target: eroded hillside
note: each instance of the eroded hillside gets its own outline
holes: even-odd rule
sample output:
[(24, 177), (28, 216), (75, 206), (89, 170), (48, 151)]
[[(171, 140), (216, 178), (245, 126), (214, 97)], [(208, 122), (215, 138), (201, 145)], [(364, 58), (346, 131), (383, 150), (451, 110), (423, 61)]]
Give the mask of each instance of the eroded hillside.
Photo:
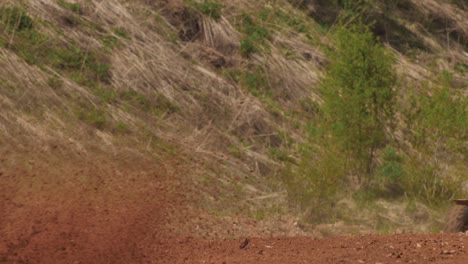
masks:
[[(239, 230), (193, 231), (198, 235), (238, 237), (246, 232), (268, 234), (301, 234), (305, 231), (327, 236), (330, 231), (326, 224), (338, 222), (337, 233), (390, 232), (398, 228), (415, 231), (431, 231), (440, 228), (441, 215), (434, 208), (465, 191), (459, 187), (466, 183), (467, 125), (466, 108), (468, 57), (467, 51), (468, 29), (465, 1), (404, 0), (389, 4), (384, 1), (365, 1), (348, 9), (372, 23), (371, 30), (394, 56), (398, 80), (397, 121), (394, 127), (387, 127), (388, 143), (400, 157), (389, 161), (399, 161), (404, 171), (395, 195), (385, 181), (382, 190), (363, 190), (354, 182), (352, 173), (330, 168), (351, 162), (340, 150), (335, 141), (319, 133), (323, 99), (319, 82), (330, 62), (325, 52), (334, 48), (334, 33), (346, 7), (332, 1), (156, 1), (136, 0), (82, 1), (52, 0), (6, 1), (0, 3), (0, 150), (4, 170), (18, 167), (33, 171), (37, 163), (61, 164), (62, 159), (67, 162), (80, 161), (100, 168), (95, 155), (107, 160), (130, 160), (137, 164), (175, 162), (174, 171), (182, 173), (183, 184), (189, 186), (193, 207), (202, 212), (196, 226), (212, 218), (214, 223), (229, 223), (240, 217)], [(19, 190), (13, 197), (35, 192), (36, 181), (26, 178), (20, 181), (5, 180), (4, 188)], [(78, 178), (49, 178), (57, 190), (67, 190)], [(344, 174), (345, 183), (331, 190), (330, 174)], [(376, 163), (386, 165), (383, 147)], [(251, 230), (247, 228), (252, 219), (260, 223)], [(100, 187), (99, 180), (88, 179), (93, 186)], [(316, 228), (311, 224), (326, 223)]]

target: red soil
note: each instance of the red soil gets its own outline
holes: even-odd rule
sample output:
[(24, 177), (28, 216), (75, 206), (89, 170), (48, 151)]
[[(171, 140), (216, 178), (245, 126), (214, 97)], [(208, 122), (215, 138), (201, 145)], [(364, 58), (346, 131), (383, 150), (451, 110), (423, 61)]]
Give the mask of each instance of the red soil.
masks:
[(103, 159), (80, 161), (44, 161), (40, 159), (20, 159), (3, 155), (0, 160), (0, 263), (297, 263), (468, 263), (468, 255), (465, 245), (468, 235), (460, 234), (408, 234), (385, 236), (338, 237), (322, 239), (307, 237), (283, 238), (249, 238), (248, 243), (243, 239), (226, 239), (208, 240), (195, 237), (184, 225), (198, 215), (197, 211), (188, 206), (191, 197), (180, 175), (191, 168), (181, 168), (176, 162), (166, 161), (163, 166), (120, 158), (110, 162)]

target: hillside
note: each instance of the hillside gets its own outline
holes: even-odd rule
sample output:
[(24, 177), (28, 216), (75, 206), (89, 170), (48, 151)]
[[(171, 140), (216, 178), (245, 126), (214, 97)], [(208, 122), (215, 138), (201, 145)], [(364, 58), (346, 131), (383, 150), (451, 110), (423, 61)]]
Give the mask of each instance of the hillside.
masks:
[[(433, 0), (358, 1), (269, 1), (176, 0), (172, 1), (124, 0), (5, 0), (0, 3), (0, 213), (0, 234), (8, 240), (0, 243), (0, 261), (3, 253), (28, 248), (23, 239), (44, 229), (52, 222), (70, 232), (90, 225), (104, 237), (123, 238), (125, 234), (113, 235), (117, 229), (132, 234), (147, 226), (165, 225), (172, 233), (208, 238), (236, 238), (245, 236), (298, 235), (324, 236), (348, 234), (440, 231), (450, 199), (468, 195), (467, 154), (468, 22), (467, 1)], [(395, 122), (384, 127), (385, 139), (373, 152), (370, 180), (363, 185), (361, 171), (352, 166), (360, 161), (344, 150), (340, 139), (329, 133), (323, 82), (334, 62), (329, 53), (337, 49), (337, 32), (360, 19), (371, 25), (370, 30), (392, 58), (392, 68), (396, 72)], [(159, 223), (158, 208), (164, 207), (168, 218)], [(136, 223), (136, 230), (125, 228), (127, 222)], [(90, 230), (85, 241), (95, 241)], [(38, 216), (34, 224), (27, 217)], [(115, 227), (106, 224), (108, 216)]]

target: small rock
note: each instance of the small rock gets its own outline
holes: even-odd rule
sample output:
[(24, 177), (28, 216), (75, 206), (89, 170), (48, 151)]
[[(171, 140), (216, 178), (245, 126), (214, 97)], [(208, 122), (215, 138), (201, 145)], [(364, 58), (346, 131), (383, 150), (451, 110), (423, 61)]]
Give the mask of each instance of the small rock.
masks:
[(241, 244), (239, 247), (240, 249), (244, 249), (249, 243), (250, 241), (247, 237)]
[(417, 243), (416, 246), (417, 248), (421, 248), (422, 247), (421, 244)]
[(366, 262), (362, 260), (358, 260), (358, 263), (364, 263)]

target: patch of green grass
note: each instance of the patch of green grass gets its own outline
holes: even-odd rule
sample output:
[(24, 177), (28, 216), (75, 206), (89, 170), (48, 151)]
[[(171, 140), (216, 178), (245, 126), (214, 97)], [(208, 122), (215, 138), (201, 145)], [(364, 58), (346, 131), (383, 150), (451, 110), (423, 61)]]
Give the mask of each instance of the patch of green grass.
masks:
[(105, 47), (109, 49), (113, 49), (117, 48), (120, 44), (120, 42), (118, 38), (112, 35), (107, 35), (102, 38), (102, 42)]
[(263, 97), (271, 97), (271, 92), (269, 88), (270, 87), (268, 81), (265, 71), (260, 67), (254, 65), (250, 65), (247, 70), (229, 70), (225, 71), (225, 74), (234, 81), (250, 92), (253, 95), (260, 98)]
[(101, 130), (104, 129), (108, 122), (105, 112), (93, 106), (91, 107), (85, 107), (79, 110), (78, 113), (78, 118), (82, 121), (91, 126)]
[(19, 31), (19, 32), (28, 30), (32, 30), (34, 25), (33, 20), (25, 11), (17, 7), (9, 8), (11, 7), (0, 8), (0, 24), (6, 27), (10, 31)]
[(98, 83), (108, 84), (111, 79), (110, 66), (103, 52), (96, 50), (84, 50), (76, 43), (64, 43), (42, 32), (37, 28), (33, 26), (36, 22), (23, 11), (18, 8), (0, 8), (0, 32), (4, 27), (5, 34), (0, 35), (0, 43), (5, 47), (11, 50), (30, 64), (36, 65), (40, 67), (50, 67), (59, 72), (83, 85), (91, 87), (96, 87)]
[(255, 22), (250, 16), (244, 15), (242, 19), (242, 30), (246, 36), (241, 40), (240, 50), (243, 57), (248, 57), (251, 55), (260, 51), (262, 46), (265, 46), (267, 42), (271, 37), (269, 31), (264, 27)]
[(197, 9), (202, 13), (216, 20), (218, 20), (221, 18), (222, 4), (216, 0), (204, 0), (204, 1), (200, 3), (192, 2), (196, 9)]
[(77, 3), (71, 3), (64, 0), (58, 0), (57, 3), (62, 7), (73, 12), (73, 13), (80, 14), (82, 13), (82, 9), (80, 5)]
[(95, 95), (100, 99), (101, 103), (107, 103), (111, 104), (116, 102), (117, 96), (117, 92), (113, 89), (111, 87), (103, 86), (98, 86), (92, 90)]

